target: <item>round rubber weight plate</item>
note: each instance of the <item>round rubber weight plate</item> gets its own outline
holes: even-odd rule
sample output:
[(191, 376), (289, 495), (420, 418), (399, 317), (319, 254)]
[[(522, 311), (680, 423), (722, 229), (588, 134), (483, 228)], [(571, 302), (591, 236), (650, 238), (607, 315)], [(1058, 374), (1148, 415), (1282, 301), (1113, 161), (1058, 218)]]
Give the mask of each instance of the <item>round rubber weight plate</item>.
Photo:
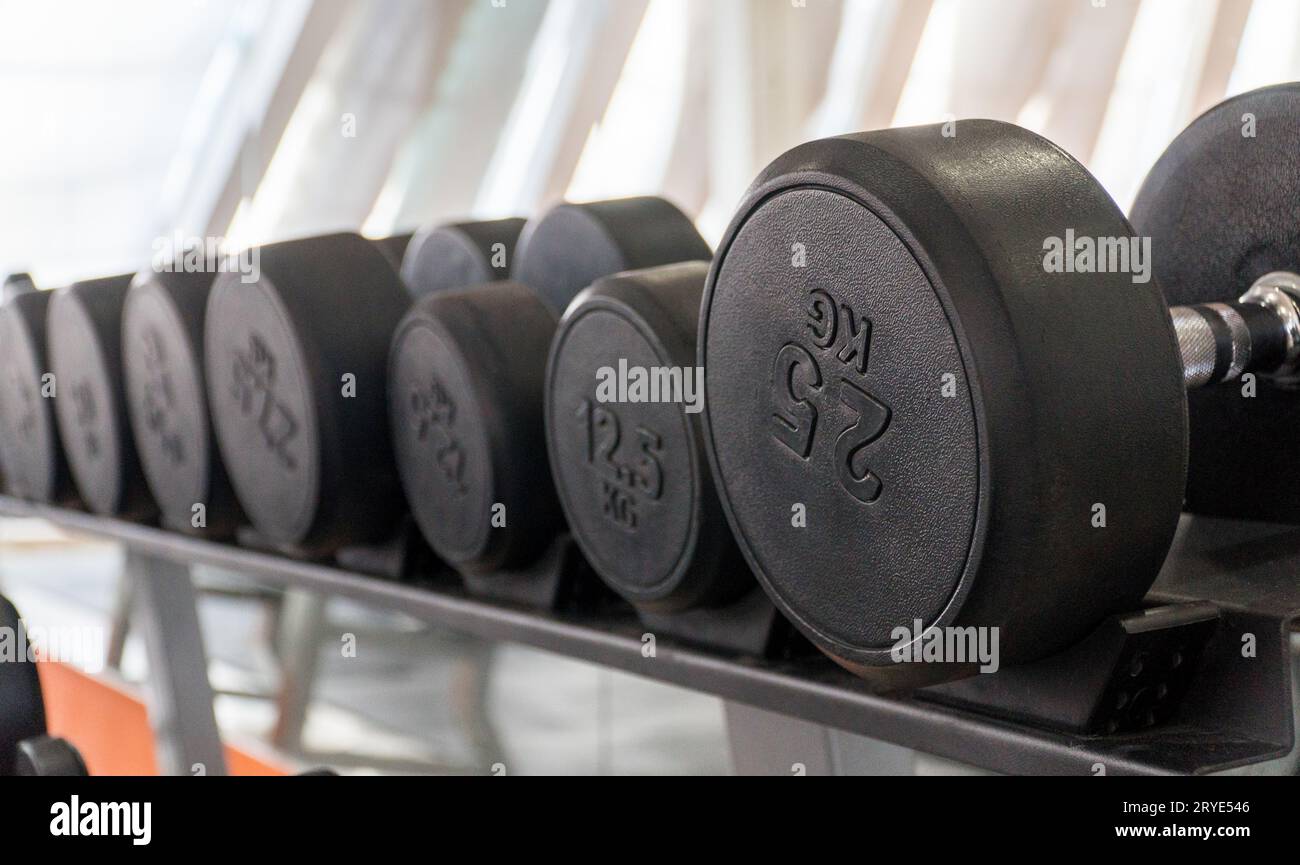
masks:
[(413, 320), (401, 329), (394, 341), (390, 382), (390, 416), (397, 463), (416, 521), (427, 539), (442, 556), (454, 562), (474, 560), (483, 554), (489, 543), (493, 483), (491, 449), (485, 426), (476, 419), (483, 416), (467, 366), (451, 339), (427, 321)]
[(258, 283), (244, 284), (237, 279), (219, 278), (210, 295), (205, 324), (205, 358), (209, 405), (222, 456), (240, 502), (257, 530), (270, 542), (296, 544), (309, 534), (317, 514), (321, 458), (318, 421), (313, 401), (310, 368), (293, 322), (265, 275)]
[(535, 220), (524, 232), (512, 277), (534, 288), (557, 316), (562, 315), (577, 294), (601, 277), (625, 271), (688, 261), (710, 260), (712, 252), (689, 218), (668, 201), (653, 196), (580, 204), (562, 203)]
[(443, 291), (461, 289), (507, 278), (525, 220), (508, 219), (440, 226), (416, 234), (406, 252), (401, 270), (407, 288), (417, 297)]
[(185, 325), (166, 291), (153, 280), (136, 286), (128, 294), (123, 313), (123, 341), (130, 349), (124, 353), (124, 373), (128, 406), (137, 446), (150, 487), (168, 525), (189, 526), (194, 504), (209, 503), (212, 456), (206, 401), (199, 358)]
[(656, 600), (673, 591), (693, 557), (698, 528), (700, 459), (681, 404), (670, 402), (603, 403), (597, 400), (597, 371), (604, 367), (617, 371), (620, 367), (650, 369), (675, 366), (646, 324), (611, 305), (585, 308), (564, 326), (552, 355), (548, 412), (548, 437), (557, 487), (572, 527), (593, 567), (630, 599)]
[(123, 417), (119, 417), (116, 389), (112, 380), (113, 366), (87, 310), (78, 296), (64, 290), (52, 298), (49, 313), (49, 350), (51, 367), (56, 379), (57, 393), (55, 404), (61, 438), (76, 485), (87, 506), (96, 513), (110, 515), (117, 512), (123, 500)]
[(45, 340), (32, 333), (30, 324), (11, 302), (0, 308), (0, 342), (6, 359), (0, 371), (0, 421), (4, 428), (0, 435), (0, 464), (8, 491), (17, 497), (50, 504), (58, 495), (58, 474), (59, 446), (52, 399), (43, 398), (41, 377), (45, 371), (45, 361), (40, 346)]
[[(945, 608), (960, 583), (971, 548), (979, 488), (978, 436), (970, 392), (957, 342), (941, 302), (911, 252), (884, 222), (858, 202), (830, 190), (799, 188), (771, 197), (750, 215), (717, 265), (703, 338), (712, 446), (734, 524), (743, 526), (743, 543), (770, 590), (804, 615), (825, 640), (856, 649), (881, 649), (896, 643), (891, 631), (919, 616), (928, 626)], [(803, 267), (793, 267), (791, 225), (798, 225), (800, 238), (816, 238)], [(949, 396), (940, 391), (946, 376), (951, 376)]]
[(416, 297), (439, 291), (453, 290), (491, 281), (496, 278), (489, 264), (474, 245), (466, 236), (451, 228), (440, 228), (435, 231), (416, 236), (403, 262), (402, 274), (409, 289)]
[[(1277, 270), (1300, 271), (1300, 230), (1295, 219), (1300, 185), (1300, 84), (1293, 83), (1251, 92), (1227, 101), (1203, 115), (1176, 139), (1154, 167), (1135, 202), (1132, 219), (1137, 233), (1151, 238), (1154, 275), (1172, 304), (1235, 301), (1260, 277)], [(1190, 459), (1187, 482), (1187, 510), (1205, 514), (1280, 522), (1300, 522), (1300, 487), (1293, 481), (1300, 472), (1300, 457), (1293, 446), (1295, 430), (1300, 423), (1300, 394), (1261, 382), (1254, 398), (1244, 398), (1240, 385), (1205, 388), (1189, 393)]]
[(1203, 115), (1176, 139), (1150, 173), (1133, 207), (1132, 220), (1140, 235), (1151, 237), (1156, 276), (1172, 305), (1236, 300), (1260, 277), (1275, 270), (1300, 270), (1300, 230), (1295, 219), (1300, 186), (1300, 82), (1250, 92), (1225, 102)]

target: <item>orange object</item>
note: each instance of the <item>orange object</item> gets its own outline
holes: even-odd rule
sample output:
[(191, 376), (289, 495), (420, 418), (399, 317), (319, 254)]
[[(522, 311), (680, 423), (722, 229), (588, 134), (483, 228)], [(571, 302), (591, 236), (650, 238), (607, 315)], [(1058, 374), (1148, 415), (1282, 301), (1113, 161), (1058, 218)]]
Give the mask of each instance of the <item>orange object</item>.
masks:
[[(63, 663), (39, 662), (38, 669), (43, 693), (49, 734), (66, 738), (79, 749), (91, 774), (97, 776), (145, 776), (158, 774), (153, 736), (145, 705), (129, 688), (90, 675)], [(247, 776), (275, 776), (293, 774), (286, 768), (260, 760), (233, 746), (225, 745), (228, 774)]]

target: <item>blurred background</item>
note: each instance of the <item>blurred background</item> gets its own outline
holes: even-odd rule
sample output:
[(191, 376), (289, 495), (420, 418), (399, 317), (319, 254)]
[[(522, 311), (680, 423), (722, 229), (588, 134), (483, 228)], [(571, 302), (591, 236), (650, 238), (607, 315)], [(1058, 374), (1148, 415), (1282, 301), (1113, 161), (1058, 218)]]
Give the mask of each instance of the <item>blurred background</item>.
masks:
[[(1087, 163), (1125, 209), (1162, 148), (1198, 113), (1231, 94), (1300, 77), (1300, 3), (1295, 0), (223, 0), (0, 0), (0, 272), (29, 270), (42, 288), (143, 267), (160, 236), (222, 236), (241, 246), (346, 228), (379, 237), (449, 218), (530, 215), (552, 201), (657, 193), (676, 201), (716, 243), (744, 189), (767, 161), (803, 140), (872, 128), (980, 116), (1019, 122), (1056, 141)], [(356, 771), (483, 771), (503, 758), (523, 772), (721, 772), (730, 769), (724, 710), (717, 701), (519, 648), (481, 643), (339, 602), (257, 589), (231, 574), (206, 574), (202, 613), (224, 733), (285, 766), (326, 762)], [(125, 688), (147, 674), (120, 583), (121, 551), (109, 545), (73, 540), (37, 523), (0, 523), (0, 584), (32, 621), (99, 626), (112, 642), (110, 673)], [(367, 634), (366, 651), (348, 663), (331, 652), (295, 656), (289, 645), (348, 629)], [(872, 771), (958, 771), (916, 754), (857, 742)]]
[(1055, 140), (1089, 165), (1125, 208), (1159, 152), (1194, 115), (1227, 95), (1300, 76), (1300, 2), (1283, 0), (359, 0), (0, 0), (0, 270), (30, 269), (44, 286), (139, 267), (159, 235), (225, 236), (249, 244), (338, 228), (386, 234), (445, 217), (528, 215), (550, 200), (664, 193), (695, 215), (710, 240), (719, 237), (741, 192), (765, 163), (801, 140), (878, 127), (984, 115), (1019, 122)]

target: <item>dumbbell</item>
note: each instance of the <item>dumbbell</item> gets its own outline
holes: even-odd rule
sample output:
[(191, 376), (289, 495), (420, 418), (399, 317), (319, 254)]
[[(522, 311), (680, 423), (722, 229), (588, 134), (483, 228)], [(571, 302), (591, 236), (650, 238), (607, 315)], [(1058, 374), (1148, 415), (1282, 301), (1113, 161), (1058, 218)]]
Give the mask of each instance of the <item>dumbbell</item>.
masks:
[[(5, 659), (0, 665), (0, 776), (87, 775), (85, 764), (76, 748), (67, 740), (47, 735), (45, 710), (40, 681), (35, 662), (28, 659), (24, 650), (20, 649), (18, 657)], [(0, 595), (0, 626), (14, 644), (21, 647), (28, 645), (24, 624), (15, 607), (6, 597)]]
[(146, 483), (129, 425), (122, 371), (122, 307), (133, 276), (125, 275), (78, 282), (55, 292), (49, 303), (46, 326), (49, 363), (56, 389), (54, 403), (60, 436), (81, 501), (96, 514), (139, 520), (153, 518), (157, 507)]
[[(643, 611), (662, 613), (713, 607), (735, 600), (755, 585), (741, 558), (717, 498), (704, 454), (700, 405), (702, 381), (693, 386), (700, 304), (709, 263), (690, 262), (603, 277), (579, 295), (565, 313), (551, 347), (546, 386), (546, 435), (550, 465), (567, 522), (589, 563), (609, 586)], [(619, 394), (621, 382), (638, 391)]]
[(414, 233), (405, 233), (382, 238), (372, 239), (371, 242), (385, 255), (393, 269), (400, 272), (403, 265), (405, 255), (414, 237)]
[(159, 507), (162, 525), (176, 530), (216, 538), (229, 537), (245, 520), (213, 438), (203, 366), (204, 320), (208, 297), (218, 271), (234, 259), (223, 259), (190, 269), (172, 265), (144, 270), (133, 279), (122, 312), (123, 369), (128, 407), (134, 438), (148, 485)]
[(78, 749), (67, 739), (42, 734), (22, 741), (16, 746), (15, 775), (29, 777), (85, 777), (90, 775), (84, 760)]
[[(1171, 145), (1152, 170), (1137, 198), (1130, 217), (1139, 235), (1151, 238), (1154, 276), (1173, 303), (1192, 305), (1231, 303), (1244, 293), (1271, 304), (1292, 324), (1285, 343), (1292, 350), (1300, 340), (1291, 311), (1300, 265), (1300, 233), (1295, 226), (1300, 190), (1300, 84), (1292, 83), (1254, 91), (1228, 100), (1200, 117)], [(1300, 522), (1300, 455), (1293, 446), (1293, 432), (1300, 423), (1299, 377), (1293, 363), (1233, 387), (1202, 388), (1188, 394), (1190, 449), (1186, 509), (1203, 514), (1291, 523)], [(1215, 326), (1215, 345), (1226, 350), (1230, 334), (1243, 338), (1242, 323), (1230, 315)], [(1209, 339), (1200, 323), (1192, 317), (1189, 325), (1201, 331), (1202, 367), (1209, 366)], [(1258, 338), (1238, 349), (1237, 366), (1243, 365), (1243, 348), (1261, 352)], [(1277, 352), (1276, 339), (1265, 338), (1266, 352)], [(1268, 367), (1257, 358), (1253, 362), (1260, 370)], [(1190, 326), (1176, 318), (1181, 329)]]
[[(204, 372), (204, 321), (209, 293), (218, 273), (241, 259), (223, 258), (197, 268), (157, 267), (136, 276), (123, 311), (123, 338), (128, 348), (124, 363), (129, 408), (138, 447), (151, 489), (159, 503), (164, 525), (183, 531), (218, 538), (230, 535), (245, 519), (213, 437)], [(371, 241), (396, 271), (413, 235), (407, 234)]]
[[(17, 774), (20, 761), (19, 744), (46, 733), (46, 720), (40, 680), (35, 663), (29, 660), (24, 651), (13, 658), (7, 658), (0, 666), (0, 777)], [(0, 626), (16, 646), (26, 645), (24, 624), (17, 610), (7, 598), (0, 594)]]
[(562, 203), (525, 227), (512, 278), (533, 288), (558, 319), (576, 294), (598, 279), (611, 274), (679, 262), (711, 259), (711, 251), (691, 222), (673, 204), (662, 198), (649, 196), (580, 204)]
[[(373, 242), (351, 233), (272, 244), (257, 251), (258, 278), (248, 285), (238, 273), (223, 274), (216, 281), (207, 301), (203, 348), (209, 404), (218, 445), (238, 499), (262, 542), (308, 556), (328, 556), (344, 546), (381, 542), (392, 533), (404, 507), (387, 425), (385, 364), (392, 332), (412, 301), (394, 263), (406, 239)], [(504, 233), (499, 241), (511, 245), (515, 238)]]
[[(35, 291), (36, 287), (30, 275), (26, 273), (9, 273), (4, 279), (3, 284), (0, 288), (0, 305), (6, 303), (13, 297)], [(3, 476), (4, 457), (0, 452), (0, 485), (8, 490), (8, 486), (3, 483)], [(4, 344), (0, 344), (1, 351)]]
[(393, 471), (384, 420), (383, 349), (410, 300), (386, 251), (357, 234), (337, 234), (272, 244), (255, 250), (256, 272), (252, 280), (235, 272), (218, 275), (206, 302), (203, 343), (207, 397), (218, 447), (237, 497), (262, 542), (307, 556), (328, 555), (344, 545), (380, 540), (400, 515), (400, 494)]
[(26, 273), (21, 272), (10, 274), (6, 276), (0, 289), (0, 304), (7, 302), (12, 298), (18, 295), (33, 292), (37, 290), (36, 286), (31, 276)]
[(570, 300), (599, 277), (626, 270), (710, 257), (710, 250), (687, 217), (663, 199), (641, 198), (585, 204), (560, 204), (526, 226), (510, 281), (424, 296), (409, 312), (395, 335), (389, 361), (389, 409), (398, 466), (415, 519), (427, 541), (445, 561), (468, 575), (524, 568), (538, 559), (564, 527), (547, 463), (543, 402), (546, 363), (559, 316)]
[(523, 219), (509, 218), (479, 222), (468, 222), (432, 226), (415, 234), (406, 250), (401, 266), (402, 277), (410, 291), (417, 297), (432, 293), (478, 285), (506, 279), (519, 238), (526, 223)]
[(46, 504), (69, 506), (79, 503), (59, 434), (54, 410), (55, 380), (49, 374), (46, 332), (46, 321), (52, 293), (47, 291), (18, 292), (0, 305), (0, 346), (5, 358), (0, 374), (0, 424), (4, 425), (0, 439), (0, 465), (8, 493), (19, 498)]
[[(952, 138), (936, 126), (875, 132), (804, 144), (779, 158), (756, 180), (730, 227), (711, 271), (703, 304), (699, 361), (706, 371), (706, 447), (725, 509), (747, 559), (778, 606), (829, 656), (858, 673), (929, 680), (936, 672), (898, 663), (942, 628), (996, 627), (1001, 665), (1043, 658), (1082, 638), (1107, 615), (1138, 606), (1170, 547), (1182, 505), (1187, 463), (1187, 391), (1254, 370), (1290, 370), (1297, 353), (1297, 290), (1289, 278), (1266, 275), (1283, 257), (1256, 249), (1260, 273), (1238, 275), (1254, 288), (1238, 300), (1233, 279), (1219, 286), (1223, 304), (1171, 310), (1157, 283), (1126, 272), (1048, 267), (1055, 235), (1132, 241), (1133, 228), (1097, 181), (1063, 150), (1029, 131), (995, 121), (963, 121)], [(1192, 160), (1178, 184), (1193, 187), (1204, 182)], [(1294, 101), (1283, 127), (1295, 141)], [(1200, 243), (1170, 233), (1165, 243)], [(1220, 215), (1207, 208), (1193, 218), (1215, 220)], [(1267, 159), (1290, 160), (1294, 153), (1278, 150)]]

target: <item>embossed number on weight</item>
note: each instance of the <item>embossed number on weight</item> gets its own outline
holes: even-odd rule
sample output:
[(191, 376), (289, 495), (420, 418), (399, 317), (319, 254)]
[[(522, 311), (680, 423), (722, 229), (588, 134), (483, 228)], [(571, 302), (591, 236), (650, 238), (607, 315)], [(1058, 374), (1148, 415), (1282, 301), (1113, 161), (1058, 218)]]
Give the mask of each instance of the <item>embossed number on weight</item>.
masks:
[(647, 498), (653, 501), (659, 500), (662, 496), (664, 479), (660, 457), (663, 449), (662, 438), (655, 432), (643, 427), (637, 427), (637, 435), (640, 442), (638, 455), (634, 466), (633, 479), (634, 483)]
[(877, 500), (882, 492), (882, 482), (865, 464), (860, 471), (855, 465), (864, 450), (882, 435), (889, 423), (891, 413), (888, 408), (852, 383), (841, 380), (839, 395), (841, 402), (852, 410), (857, 417), (857, 422), (843, 431), (836, 441), (835, 456), (840, 482), (847, 492), (859, 501), (868, 504)]
[[(6, 397), (6, 414), (10, 417), (13, 432), (18, 436), (26, 439), (36, 434), (38, 419), (38, 399), (34, 387), (29, 387), (20, 374), (16, 367), (12, 366), (6, 370), (6, 379), (8, 390)], [(11, 408), (9, 404), (14, 400), (19, 404)]]
[(233, 382), (232, 393), (238, 401), (245, 417), (256, 415), (259, 429), (267, 446), (279, 459), (286, 469), (293, 470), (297, 467), (296, 460), (289, 450), (289, 444), (297, 435), (299, 424), (286, 405), (278, 400), (274, 393), (276, 378), (276, 359), (262, 339), (255, 334), (250, 336), (249, 351), (235, 353), (232, 363)]
[(146, 427), (158, 437), (161, 449), (173, 465), (180, 465), (184, 460), (184, 452), (181, 437), (174, 427), (175, 397), (167, 364), (168, 360), (160, 334), (150, 327), (143, 336), (144, 349), (143, 356), (146, 373), (143, 398)]
[[(853, 422), (836, 436), (833, 455), (837, 480), (849, 495), (865, 505), (878, 501), (883, 491), (883, 481), (868, 465), (865, 451), (883, 435), (891, 420), (891, 409), (847, 378), (841, 378), (829, 395), (823, 393), (823, 371), (810, 351), (795, 341), (784, 345), (775, 357), (770, 386), (775, 409), (772, 415), (772, 436), (802, 460), (811, 460), (820, 417), (819, 401), (832, 394), (853, 414)], [(811, 289), (805, 325), (813, 343), (827, 358), (859, 376), (867, 374), (873, 328), (870, 318), (857, 315), (848, 304), (837, 301), (826, 289)]]
[(409, 395), (412, 422), (415, 428), (417, 440), (424, 443), (436, 437), (434, 457), (436, 464), (446, 480), (458, 495), (465, 495), (468, 490), (464, 480), (466, 465), (465, 452), (455, 437), (453, 425), (457, 414), (457, 409), (449, 394), (439, 381), (435, 379), (425, 388), (413, 385)]
[(662, 460), (663, 447), (662, 436), (646, 427), (636, 427), (638, 447), (635, 457), (629, 462), (619, 459), (618, 452), (623, 440), (622, 425), (618, 415), (613, 409), (583, 399), (576, 409), (575, 416), (580, 426), (586, 461), (597, 477), (603, 516), (623, 529), (635, 531), (640, 523), (640, 505), (642, 501), (656, 502), (662, 498), (664, 483)]
[(93, 389), (87, 381), (77, 381), (72, 388), (76, 424), (84, 437), (85, 453), (91, 459), (98, 459), (101, 451), (100, 443), (96, 428), (98, 410)]
[(790, 342), (778, 353), (772, 373), (772, 389), (777, 408), (773, 416), (773, 436), (803, 460), (810, 457), (818, 419), (818, 412), (811, 399), (812, 395), (820, 391), (823, 383), (820, 368), (810, 353), (801, 346)]

